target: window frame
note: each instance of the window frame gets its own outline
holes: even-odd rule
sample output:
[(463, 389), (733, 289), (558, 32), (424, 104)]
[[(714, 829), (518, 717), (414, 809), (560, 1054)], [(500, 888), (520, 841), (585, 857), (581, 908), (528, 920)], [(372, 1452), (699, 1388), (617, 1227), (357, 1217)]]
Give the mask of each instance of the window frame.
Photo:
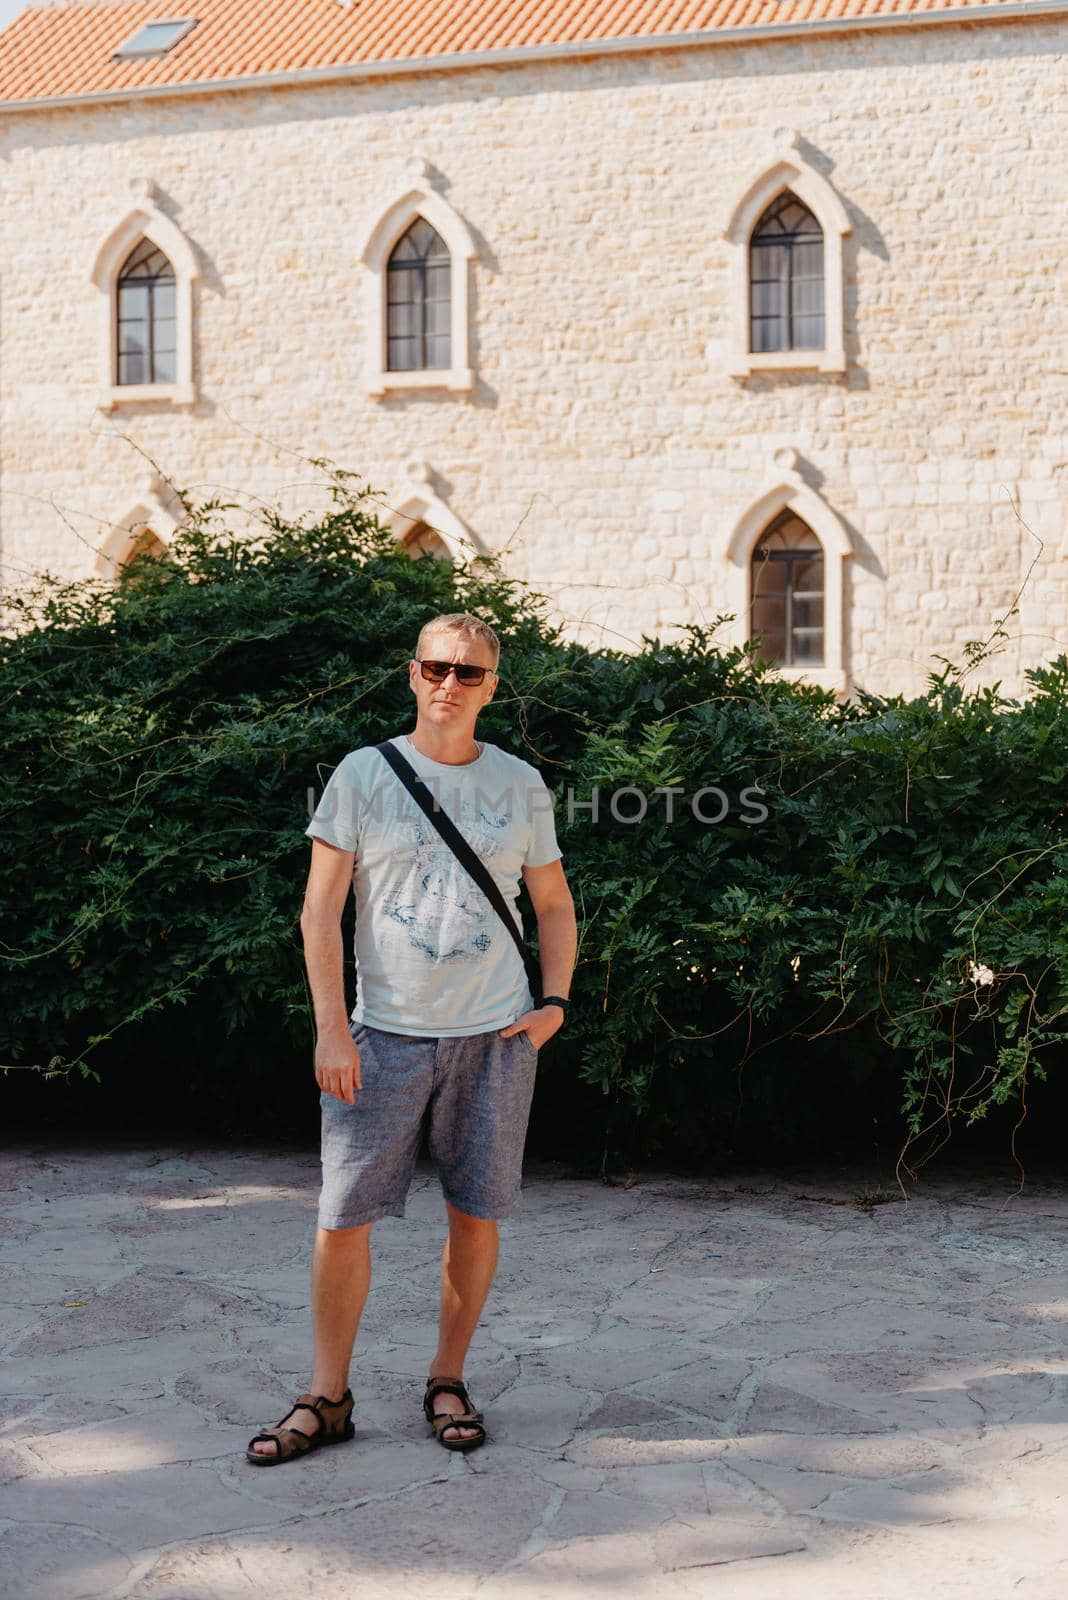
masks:
[[(846, 373), (844, 289), (844, 241), (853, 228), (841, 199), (820, 172), (800, 153), (800, 135), (791, 129), (779, 129), (774, 136), (770, 156), (749, 182), (735, 206), (723, 236), (730, 249), (728, 332), (725, 368), (729, 376), (743, 378), (766, 372), (806, 371), (834, 376)], [(775, 200), (787, 189), (808, 208), (823, 232), (823, 286), (824, 343), (823, 348), (758, 352), (751, 350), (751, 242), (754, 229)]]
[[(787, 546), (769, 550), (763, 561), (785, 565), (783, 633), (784, 655), (781, 660), (769, 660), (778, 668), (822, 669), (826, 663), (826, 555), (817, 534), (805, 522), (804, 526), (815, 542), (815, 547)], [(779, 513), (757, 537), (750, 555), (749, 640), (763, 631), (754, 624), (753, 615), (758, 599), (769, 600), (778, 596), (773, 594), (758, 595), (756, 576), (762, 565), (758, 560), (758, 553), (765, 542), (783, 532), (779, 525), (788, 517), (795, 518), (797, 513), (787, 511)], [(803, 561), (810, 561), (818, 555), (821, 572), (821, 585), (818, 592), (806, 593), (795, 589), (795, 569)], [(819, 600), (819, 625), (796, 626), (793, 617), (794, 600)], [(798, 635), (815, 633), (821, 637), (819, 659), (797, 660), (795, 647)]]
[(752, 556), (761, 539), (767, 536), (778, 516), (789, 510), (813, 533), (822, 548), (824, 563), (824, 665), (777, 665), (772, 669), (785, 679), (815, 684), (842, 696), (849, 692), (850, 680), (847, 657), (846, 598), (847, 571), (854, 550), (846, 525), (828, 503), (807, 484), (798, 471), (799, 455), (792, 447), (777, 450), (767, 487), (740, 513), (733, 525), (721, 535), (720, 556), (727, 563), (727, 589), (732, 620), (725, 625), (730, 643), (743, 648), (751, 639)]
[(439, 477), (429, 462), (415, 462), (410, 465), (408, 481), (395, 499), (381, 508), (379, 519), (394, 535), (402, 548), (420, 523), (425, 524), (442, 540), (448, 558), (455, 566), (463, 568), (486, 552), (483, 543), (440, 497), (435, 486)]
[[(197, 256), (189, 240), (157, 204), (158, 195), (152, 180), (138, 179), (131, 187), (136, 204), (112, 227), (99, 250), (90, 277), (100, 295), (100, 407), (105, 410), (146, 403), (191, 406), (197, 402), (198, 392), (194, 377), (194, 291), (201, 275)], [(118, 380), (118, 284), (122, 269), (141, 238), (148, 241), (167, 257), (175, 274), (176, 375), (174, 381), (121, 385)]]
[[(749, 273), (750, 305), (749, 354), (780, 354), (800, 350), (808, 353), (824, 350), (826, 343), (826, 303), (825, 240), (817, 218), (789, 188), (780, 191), (755, 224), (749, 242)], [(820, 269), (818, 280), (820, 287), (818, 316), (823, 336), (819, 344), (803, 345), (795, 343), (795, 320), (799, 315), (795, 309), (794, 287), (799, 280), (795, 275), (797, 246), (816, 243), (819, 247)], [(814, 224), (814, 230), (806, 234), (798, 230), (776, 236), (770, 233), (760, 235), (761, 226), (770, 213), (786, 201), (802, 206)], [(786, 323), (787, 344), (755, 350), (754, 334), (757, 322), (773, 320)], [(756, 310), (756, 289), (764, 283), (778, 283), (782, 290), (782, 308), (777, 314), (763, 314)], [(777, 277), (757, 277), (754, 269), (759, 263), (758, 250), (770, 254), (772, 249), (781, 249), (786, 270)]]
[[(123, 356), (122, 339), (124, 325), (136, 319), (124, 318), (122, 303), (123, 290), (143, 288), (147, 291), (147, 313), (143, 320), (146, 330), (146, 350), (147, 368), (150, 375), (145, 382), (155, 387), (174, 382), (177, 374), (177, 275), (172, 263), (153, 241), (142, 238), (132, 249), (116, 277), (116, 349), (115, 354), (116, 386), (122, 388), (138, 387), (122, 379)], [(126, 270), (132, 257), (145, 242), (163, 256), (169, 270), (167, 274), (156, 273), (150, 276), (138, 277), (129, 275)], [(174, 347), (164, 352), (157, 349), (157, 323), (168, 320), (174, 324)], [(157, 286), (170, 285), (172, 291), (173, 311), (169, 319), (157, 315)], [(155, 375), (156, 359), (159, 354), (173, 355), (175, 378), (160, 378)]]
[[(451, 309), (452, 258), (445, 241), (421, 213), (398, 238), (386, 263), (386, 362), (389, 373), (400, 373), (448, 370), (451, 366), (452, 338), (451, 315), (446, 336), (448, 343), (448, 360), (443, 363), (430, 363), (427, 359), (429, 341), (435, 336), (428, 329), (428, 307), (443, 300)], [(448, 292), (444, 297), (427, 295), (430, 271), (443, 265), (440, 258), (432, 261), (429, 251), (434, 246), (428, 243), (428, 249), (411, 260), (397, 261), (397, 252), (420, 224), (430, 231), (434, 243), (441, 246), (448, 274)], [(413, 334), (397, 335), (391, 331), (391, 314), (398, 305), (410, 305), (416, 308), (419, 326)], [(421, 361), (414, 367), (393, 366), (391, 344), (402, 338), (416, 341)], [(393, 286), (402, 273), (414, 273), (416, 292), (411, 301), (394, 301)], [(419, 248), (413, 243), (413, 251)]]
[[(469, 309), (470, 263), (478, 258), (475, 242), (463, 219), (432, 185), (429, 164), (417, 160), (408, 169), (395, 197), (382, 207), (359, 253), (366, 277), (367, 392), (376, 399), (407, 390), (437, 389), (470, 396), (477, 382), (472, 356)], [(388, 265), (394, 249), (414, 222), (421, 217), (444, 243), (450, 257), (450, 365), (446, 368), (389, 369), (388, 361)]]
[[(177, 18), (155, 18), (141, 24), (137, 30), (126, 42), (113, 52), (112, 59), (117, 61), (159, 58), (169, 53), (196, 28), (199, 19), (195, 17)], [(164, 28), (181, 29), (165, 45), (147, 45), (137, 48), (136, 41), (151, 30)]]
[(452, 561), (452, 554), (446, 541), (441, 533), (423, 518), (419, 518), (399, 541), (406, 554), (415, 559), (428, 558)]
[(115, 579), (128, 561), (131, 553), (131, 540), (144, 531), (157, 538), (165, 550), (169, 549), (180, 522), (177, 512), (182, 512), (181, 498), (172, 486), (159, 473), (151, 472), (141, 482), (134, 497), (108, 525), (109, 531), (97, 551), (96, 572), (99, 577)]

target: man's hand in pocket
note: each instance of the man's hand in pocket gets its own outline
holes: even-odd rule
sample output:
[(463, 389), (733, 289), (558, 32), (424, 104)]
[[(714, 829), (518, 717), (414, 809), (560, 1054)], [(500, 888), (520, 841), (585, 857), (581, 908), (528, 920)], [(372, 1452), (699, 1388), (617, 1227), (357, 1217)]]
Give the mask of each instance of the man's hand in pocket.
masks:
[(320, 1033), (316, 1043), (315, 1060), (315, 1078), (322, 1091), (345, 1103), (354, 1104), (354, 1091), (362, 1089), (360, 1070), (361, 1060), (359, 1051), (347, 1027), (338, 1030)]

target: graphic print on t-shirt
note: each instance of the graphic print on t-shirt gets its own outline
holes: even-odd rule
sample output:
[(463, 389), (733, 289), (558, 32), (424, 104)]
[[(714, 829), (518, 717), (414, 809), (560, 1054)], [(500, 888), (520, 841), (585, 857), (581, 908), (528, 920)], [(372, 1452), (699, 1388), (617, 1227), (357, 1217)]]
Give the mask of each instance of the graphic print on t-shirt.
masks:
[[(518, 1018), (532, 1003), (522, 960), (495, 911), (372, 745), (348, 753), (333, 772), (306, 833), (354, 856), (353, 889), (356, 913), (353, 944), (357, 983), (352, 1022), (419, 1037), (455, 1037), (498, 1030)], [(487, 742), (478, 761), (459, 766), (435, 763), (398, 736), (394, 741), (493, 874), (521, 929), (516, 902), (524, 869), (540, 867), (561, 857), (553, 823), (552, 798), (536, 768)]]
[[(385, 918), (405, 929), (408, 948), (421, 953), (427, 962), (465, 964), (476, 960), (491, 947), (496, 913), (437, 831), (421, 814), (399, 823), (414, 855), (406, 879), (389, 893), (383, 908)], [(481, 806), (477, 813), (469, 800), (459, 800), (449, 812), (481, 860), (492, 870), (493, 858), (501, 852), (501, 835), (511, 819), (506, 813), (489, 814)]]

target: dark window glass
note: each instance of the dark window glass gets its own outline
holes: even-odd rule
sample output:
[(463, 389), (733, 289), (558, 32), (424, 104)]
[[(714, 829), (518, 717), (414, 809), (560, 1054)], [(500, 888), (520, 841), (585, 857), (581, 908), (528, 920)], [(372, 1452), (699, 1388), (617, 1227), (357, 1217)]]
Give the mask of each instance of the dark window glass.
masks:
[(437, 559), (449, 559), (448, 549), (440, 535), (423, 521), (418, 521), (403, 540), (404, 550), (414, 558), (427, 556)]
[(810, 211), (787, 190), (767, 209), (753, 231), (750, 243), (750, 312), (751, 348), (754, 353), (783, 350), (823, 348), (825, 340), (823, 304), (824, 286), (822, 229)]
[(167, 257), (150, 240), (142, 239), (128, 257), (120, 272), (117, 287), (117, 376), (119, 385), (168, 383), (176, 381), (176, 344), (175, 273)]
[(172, 48), (196, 26), (196, 18), (147, 22), (114, 53), (115, 60), (143, 56), (161, 56)]
[(118, 565), (115, 576), (120, 585), (134, 583), (159, 571), (160, 564), (169, 561), (169, 551), (160, 539), (147, 527), (131, 529), (125, 545), (118, 557)]
[(416, 219), (394, 248), (387, 267), (387, 369), (393, 371), (447, 369), (451, 364), (451, 260), (446, 246), (434, 229), (422, 217)]
[(781, 665), (822, 666), (824, 659), (824, 556), (819, 540), (809, 527), (791, 511), (783, 512), (773, 521), (754, 549), (751, 571), (750, 635), (760, 638), (759, 654), (763, 659)]
[(121, 557), (123, 567), (128, 567), (135, 561), (147, 556), (156, 559), (164, 558), (168, 555), (166, 547), (154, 532), (146, 527), (131, 531), (129, 550)]

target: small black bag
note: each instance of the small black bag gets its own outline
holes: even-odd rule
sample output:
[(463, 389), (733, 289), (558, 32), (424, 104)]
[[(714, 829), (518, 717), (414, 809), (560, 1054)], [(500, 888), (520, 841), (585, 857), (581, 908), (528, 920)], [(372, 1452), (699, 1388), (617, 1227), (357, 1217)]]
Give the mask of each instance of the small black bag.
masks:
[(541, 976), (539, 968), (521, 935), (498, 886), (489, 871), (449, 817), (441, 810), (432, 794), (407, 760), (389, 740), (375, 746), (379, 752), (461, 864), (485, 895), (508, 931), (521, 956), (535, 1006), (541, 1002)]

